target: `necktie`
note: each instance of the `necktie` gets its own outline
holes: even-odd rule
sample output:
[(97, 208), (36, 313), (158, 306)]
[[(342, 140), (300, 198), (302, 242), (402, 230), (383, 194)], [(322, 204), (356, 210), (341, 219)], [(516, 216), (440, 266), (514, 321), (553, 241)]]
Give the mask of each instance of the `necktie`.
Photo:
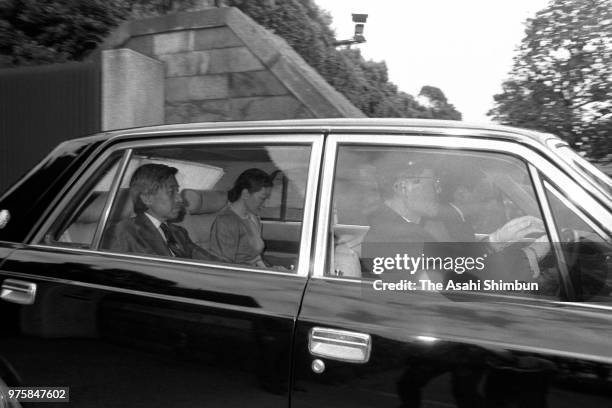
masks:
[(185, 252), (181, 246), (176, 240), (170, 229), (166, 223), (161, 223), (160, 228), (164, 234), (166, 239), (167, 245), (171, 252), (174, 256), (182, 258), (187, 258)]

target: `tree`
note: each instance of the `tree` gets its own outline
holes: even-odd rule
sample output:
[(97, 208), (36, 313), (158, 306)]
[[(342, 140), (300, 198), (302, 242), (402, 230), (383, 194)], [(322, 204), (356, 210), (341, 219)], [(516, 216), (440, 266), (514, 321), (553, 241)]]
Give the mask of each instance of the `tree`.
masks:
[(140, 17), (151, 16), (186, 9), (193, 5), (194, 0), (0, 0), (0, 68), (5, 67), (58, 63), (83, 59), (102, 42), (109, 31), (124, 20), (133, 16)]
[(443, 92), (439, 88), (431, 86), (423, 86), (419, 94), (419, 97), (427, 99), (429, 103), (432, 113), (432, 117), (442, 119), (461, 120), (462, 115), (455, 108), (452, 104), (448, 103), (447, 99)]
[(227, 0), (228, 5), (235, 6), (260, 24), (281, 37), (303, 57), (305, 61), (321, 74), (323, 78), (367, 115), (371, 117), (406, 117), (450, 119), (460, 119), (462, 115), (449, 104), (440, 109), (428, 108), (418, 103), (415, 98), (404, 92), (399, 91), (396, 85), (389, 81), (386, 62), (366, 61), (358, 49), (336, 49), (333, 45), (336, 39), (332, 28), (330, 15), (316, 6), (313, 0), (268, 0), (264, 1), (240, 0)]
[[(285, 40), (311, 66), (330, 84), (367, 115), (373, 117), (406, 117), (460, 119), (460, 114), (444, 99), (444, 103), (430, 107), (423, 106), (412, 96), (398, 90), (397, 86), (389, 81), (386, 62), (365, 61), (359, 49), (336, 49), (334, 45), (336, 38), (331, 26), (331, 16), (316, 5), (313, 0), (224, 0), (227, 5), (236, 7), (260, 24)], [(110, 30), (127, 18), (152, 16), (189, 9), (196, 4), (197, 0), (0, 0), (0, 68), (18, 66), (82, 60), (103, 40)]]
[(575, 147), (584, 151), (592, 158), (604, 157), (612, 147), (612, 58), (612, 5), (610, 0), (552, 0), (548, 7), (538, 12), (534, 18), (527, 21), (526, 34), (521, 43), (508, 79), (502, 85), (503, 92), (494, 96), (495, 106), (488, 114), (504, 124), (526, 127), (553, 133), (562, 137)]
[(79, 60), (100, 43), (111, 27), (115, 26), (128, 13), (128, 7), (121, 0), (91, 0), (87, 1), (69, 0), (0, 0), (0, 67), (30, 65)]

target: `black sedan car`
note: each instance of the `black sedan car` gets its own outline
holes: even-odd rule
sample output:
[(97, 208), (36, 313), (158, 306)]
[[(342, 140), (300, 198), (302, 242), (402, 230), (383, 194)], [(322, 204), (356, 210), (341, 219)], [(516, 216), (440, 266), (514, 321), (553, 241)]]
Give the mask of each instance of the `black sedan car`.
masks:
[[(389, 120), (314, 120), (175, 125), (125, 130), (64, 142), (0, 198), (0, 208), (10, 212), (10, 220), (0, 231), (0, 406), (151, 407), (555, 407), (612, 407), (612, 182), (555, 136), (511, 128), (474, 126), (462, 122)], [(55, 394), (39, 392), (57, 386)]]

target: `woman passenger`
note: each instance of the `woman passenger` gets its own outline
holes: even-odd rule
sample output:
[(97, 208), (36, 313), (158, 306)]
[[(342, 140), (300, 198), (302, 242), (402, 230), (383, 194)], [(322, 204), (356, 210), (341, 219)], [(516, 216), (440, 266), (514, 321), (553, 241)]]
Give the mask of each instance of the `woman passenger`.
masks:
[(229, 204), (218, 214), (211, 228), (210, 248), (213, 253), (232, 263), (261, 267), (268, 267), (262, 256), (265, 244), (262, 237), (262, 228), (259, 213), (264, 203), (270, 195), (273, 184), (272, 178), (265, 172), (256, 168), (252, 168), (241, 173), (235, 182), (233, 188), (228, 191)]

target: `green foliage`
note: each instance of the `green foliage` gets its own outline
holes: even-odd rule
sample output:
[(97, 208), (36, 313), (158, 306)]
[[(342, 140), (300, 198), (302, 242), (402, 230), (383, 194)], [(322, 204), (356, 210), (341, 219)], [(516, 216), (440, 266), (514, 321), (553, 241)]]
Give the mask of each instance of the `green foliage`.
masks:
[(610, 0), (554, 0), (526, 24), (526, 35), (521, 44), (508, 80), (503, 83), (503, 93), (494, 96), (496, 106), (488, 113), (502, 123), (531, 128), (554, 133), (564, 138), (575, 147), (584, 151), (592, 158), (600, 158), (612, 151), (612, 11)]
[(445, 102), (439, 106), (425, 107), (418, 103), (414, 97), (398, 90), (396, 85), (389, 81), (387, 68), (385, 62), (366, 61), (358, 49), (336, 49), (333, 45), (336, 40), (335, 35), (331, 27), (331, 16), (323, 11), (311, 0), (228, 0), (227, 4), (238, 8), (257, 22), (281, 37), (310, 65), (320, 73), (324, 79), (369, 117), (405, 117), (420, 118), (461, 119), (461, 114), (451, 105)]
[(133, 16), (138, 17), (152, 16), (185, 9), (193, 4), (193, 0), (0, 0), (0, 68), (5, 67), (55, 63), (82, 59), (100, 43), (110, 31), (122, 21)]
[[(336, 49), (333, 44), (336, 40), (331, 24), (331, 16), (317, 7), (313, 0), (226, 0), (226, 4), (240, 9), (260, 24), (281, 37), (335, 88), (367, 115), (373, 117), (403, 117), (460, 119), (461, 115), (452, 105), (448, 104), (442, 92), (435, 87), (423, 87), (432, 103), (428, 108), (419, 104), (414, 97), (398, 90), (396, 85), (389, 81), (385, 62), (366, 61), (358, 49)], [(158, 15), (187, 9), (194, 4), (194, 0), (0, 0), (0, 67), (18, 66), (81, 60), (102, 41), (111, 29), (127, 18)]]
[(0, 0), (0, 67), (26, 65), (67, 61), (80, 59), (97, 46), (108, 32), (110, 27), (116, 26), (128, 11), (123, 1), (115, 0), (91, 0), (87, 1), (69, 0)]
[(431, 86), (423, 86), (419, 94), (419, 97), (425, 98), (429, 101), (430, 109), (435, 116), (433, 117), (441, 117), (450, 119), (461, 120), (461, 115), (452, 104), (448, 103), (447, 99), (443, 92), (438, 88)]

